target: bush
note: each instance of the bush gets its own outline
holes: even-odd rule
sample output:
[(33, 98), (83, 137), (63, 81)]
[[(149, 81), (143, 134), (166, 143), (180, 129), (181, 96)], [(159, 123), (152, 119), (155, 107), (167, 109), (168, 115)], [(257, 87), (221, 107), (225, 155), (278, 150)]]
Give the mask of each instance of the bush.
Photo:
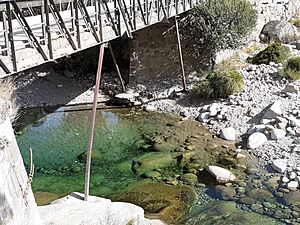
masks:
[(270, 62), (281, 63), (289, 57), (290, 53), (290, 52), (289, 48), (278, 43), (273, 43), (268, 46), (268, 47), (261, 51), (252, 58), (248, 59), (249, 62), (255, 64), (269, 64)]
[(286, 64), (283, 70), (283, 76), (285, 76), (294, 80), (299, 80), (300, 78), (300, 57), (296, 57), (289, 59)]
[(225, 49), (232, 48), (236, 48), (241, 45), (243, 40), (249, 33), (256, 23), (256, 17), (257, 19), (256, 11), (248, 0), (228, 0), (224, 1), (216, 0), (205, 0), (191, 10), (189, 14), (181, 21), (180, 26), (183, 42), (191, 51), (195, 58), (199, 58), (206, 54), (210, 54), (214, 63), (216, 52)]
[(221, 71), (223, 72), (216, 70), (218, 71), (209, 72), (207, 76), (204, 80), (199, 81), (194, 90), (196, 95), (200, 97), (209, 98), (225, 98), (229, 96), (234, 93), (239, 92), (243, 89), (244, 83), (243, 78), (240, 73), (235, 70), (229, 70)]

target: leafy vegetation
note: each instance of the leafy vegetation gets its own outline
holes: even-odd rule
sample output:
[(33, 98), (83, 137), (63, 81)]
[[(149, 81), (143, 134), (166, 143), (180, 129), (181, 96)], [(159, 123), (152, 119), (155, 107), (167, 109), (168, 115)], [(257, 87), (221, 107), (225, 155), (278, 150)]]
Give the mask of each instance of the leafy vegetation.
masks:
[(235, 70), (230, 69), (222, 71), (218, 70), (214, 71), (208, 73), (207, 77), (199, 82), (194, 89), (195, 95), (206, 98), (225, 98), (229, 96), (234, 93), (239, 92), (243, 89), (244, 83), (243, 78), (240, 73)]
[(210, 55), (212, 66), (215, 66), (215, 53), (221, 50), (231, 48), (235, 48), (241, 45), (242, 41), (255, 25), (257, 16), (256, 13), (249, 1), (245, 0), (228, 0), (224, 1), (214, 0), (206, 0), (198, 5), (182, 20), (180, 25), (183, 43), (190, 49), (195, 58), (200, 58), (204, 55)]
[(278, 43), (273, 43), (268, 46), (268, 47), (261, 51), (252, 58), (248, 59), (249, 62), (255, 64), (269, 64), (270, 62), (281, 63), (289, 57), (290, 53), (290, 52), (289, 48)]
[(294, 80), (299, 80), (300, 78), (300, 57), (295, 57), (290, 59), (289, 59), (286, 64), (282, 72), (282, 75)]

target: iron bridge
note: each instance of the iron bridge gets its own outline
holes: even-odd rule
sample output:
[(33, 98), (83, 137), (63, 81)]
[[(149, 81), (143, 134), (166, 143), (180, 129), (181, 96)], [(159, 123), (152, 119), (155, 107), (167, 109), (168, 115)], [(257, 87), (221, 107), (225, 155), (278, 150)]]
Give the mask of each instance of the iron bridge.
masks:
[(13, 0), (0, 0), (0, 77), (1, 77), (33, 67), (99, 44), (104, 43), (124, 35), (131, 37), (133, 32), (159, 22), (166, 21), (170, 18), (175, 16), (188, 10), (195, 6), (199, 0), (35, 0), (18, 2)]

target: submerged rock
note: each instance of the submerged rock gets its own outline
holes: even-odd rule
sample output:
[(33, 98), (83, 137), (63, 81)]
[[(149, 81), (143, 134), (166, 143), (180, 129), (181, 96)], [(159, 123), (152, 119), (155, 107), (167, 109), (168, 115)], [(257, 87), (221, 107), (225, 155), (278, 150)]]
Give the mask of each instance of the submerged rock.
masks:
[(197, 196), (196, 192), (190, 187), (185, 185), (177, 186), (169, 185), (158, 183), (143, 183), (145, 184), (134, 185), (124, 194), (119, 197), (118, 200), (121, 201), (131, 202), (132, 203), (142, 207), (145, 211), (146, 215), (153, 217), (160, 218), (168, 224), (173, 224), (185, 215), (196, 200)]
[(194, 185), (198, 182), (198, 178), (195, 174), (191, 173), (187, 173), (185, 174), (184, 174), (180, 176), (180, 180), (187, 184), (192, 185)]
[(207, 170), (210, 174), (214, 176), (217, 182), (222, 183), (231, 182), (236, 180), (236, 176), (228, 170), (217, 166), (209, 166), (207, 169)]
[(285, 204), (288, 205), (300, 205), (300, 190), (296, 190), (298, 191), (294, 191), (284, 195), (282, 199)]
[(249, 225), (279, 225), (284, 224), (272, 218), (256, 213), (250, 211), (246, 211), (236, 207), (238, 206), (233, 202), (218, 201), (218, 202), (214, 201), (204, 205), (199, 205), (195, 206), (182, 222), (182, 224), (189, 225), (221, 225), (226, 224)]

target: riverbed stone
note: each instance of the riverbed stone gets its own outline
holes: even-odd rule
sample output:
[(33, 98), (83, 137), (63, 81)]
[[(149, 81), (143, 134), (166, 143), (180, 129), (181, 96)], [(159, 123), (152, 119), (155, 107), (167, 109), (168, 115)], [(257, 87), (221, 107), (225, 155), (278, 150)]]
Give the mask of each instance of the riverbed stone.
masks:
[(224, 200), (232, 200), (236, 194), (236, 191), (231, 187), (227, 187), (222, 185), (218, 185), (214, 187), (213, 192), (214, 190), (214, 195), (218, 198)]
[(236, 176), (228, 170), (221, 167), (215, 166), (209, 166), (207, 169), (208, 172), (215, 177), (216, 181), (220, 183), (224, 183), (231, 182), (236, 180)]
[(247, 147), (251, 149), (254, 149), (262, 145), (267, 141), (267, 136), (266, 138), (265, 134), (259, 132), (255, 132), (249, 136), (247, 144)]
[(286, 160), (280, 159), (276, 159), (278, 160), (273, 160), (272, 164), (271, 165), (274, 170), (280, 173), (284, 173), (285, 172), (287, 167), (287, 163)]
[(153, 112), (157, 111), (157, 108), (156, 107), (151, 105), (147, 105), (145, 108), (145, 111), (148, 112)]
[(221, 129), (220, 133), (220, 137), (223, 139), (231, 141), (235, 141), (236, 139), (236, 130), (232, 127), (229, 127)]
[(246, 192), (246, 195), (251, 198), (257, 201), (265, 201), (274, 202), (275, 200), (272, 194), (267, 190), (259, 188), (256, 188)]
[(187, 184), (191, 185), (195, 185), (198, 181), (198, 179), (197, 175), (196, 175), (192, 173), (188, 173), (184, 174), (180, 176), (180, 180)]
[(287, 205), (300, 205), (300, 190), (296, 190), (298, 191), (293, 191), (288, 193), (284, 195), (282, 201), (283, 199), (283, 202)]
[(150, 172), (146, 172), (143, 176), (147, 178), (154, 179), (160, 179), (161, 177), (161, 173), (157, 171), (148, 171)]

